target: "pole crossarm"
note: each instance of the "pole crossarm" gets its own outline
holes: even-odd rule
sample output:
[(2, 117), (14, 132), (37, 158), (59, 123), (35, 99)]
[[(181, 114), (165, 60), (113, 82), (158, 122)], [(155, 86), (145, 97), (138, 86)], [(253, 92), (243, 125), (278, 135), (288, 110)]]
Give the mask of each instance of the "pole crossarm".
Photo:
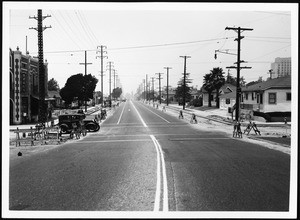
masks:
[[(101, 79), (101, 101), (102, 99), (101, 103), (103, 107), (104, 102), (103, 93), (104, 92), (103, 79), (104, 74), (103, 73), (103, 58), (108, 58), (108, 56), (104, 56), (103, 53), (104, 53), (108, 54), (106, 53), (108, 52), (103, 50), (108, 48), (107, 47), (103, 45), (99, 46), (97, 46), (97, 48), (96, 54), (100, 52), (102, 54), (100, 56), (96, 55), (96, 59), (99, 58), (101, 59), (101, 63), (100, 61), (101, 67), (100, 73)], [(99, 52), (98, 48), (100, 48), (100, 50)]]
[(245, 38), (241, 35), (242, 30), (243, 31), (251, 31), (254, 29), (250, 28), (232, 27), (226, 27), (225, 30), (233, 30), (237, 32), (238, 36), (235, 40), (238, 44), (237, 51), (237, 62), (234, 64), (237, 64), (237, 66), (230, 66), (225, 68), (233, 68), (237, 69), (237, 83), (236, 88), (237, 86), (236, 93), (236, 100), (235, 119), (238, 120), (239, 120), (240, 97), (241, 93), (240, 82), (240, 70), (243, 69), (249, 69), (252, 67), (240, 67), (240, 63), (246, 62), (240, 59), (240, 55), (241, 39)]

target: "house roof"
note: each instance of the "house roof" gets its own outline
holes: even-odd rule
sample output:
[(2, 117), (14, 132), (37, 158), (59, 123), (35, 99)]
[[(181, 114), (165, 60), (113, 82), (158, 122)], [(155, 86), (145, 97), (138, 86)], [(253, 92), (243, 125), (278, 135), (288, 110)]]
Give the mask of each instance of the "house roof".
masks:
[[(223, 91), (226, 95), (226, 93), (230, 93), (236, 91), (236, 86), (233, 85), (228, 83), (225, 83), (220, 89), (220, 91)], [(202, 93), (207, 93), (207, 92), (203, 87), (203, 85), (200, 90)], [(215, 92), (216, 92), (216, 90), (212, 91)], [(230, 91), (231, 90), (233, 91)]]
[(220, 98), (234, 98), (235, 100), (236, 96), (236, 91), (232, 91), (234, 92), (227, 93), (220, 95), (219, 99)]
[(60, 98), (61, 97), (59, 93), (59, 91), (48, 91), (48, 96), (49, 98), (53, 98), (54, 96), (58, 98)]
[(242, 91), (254, 91), (265, 90), (273, 88), (291, 88), (291, 77), (290, 75), (288, 76), (281, 77), (273, 79), (272, 79), (262, 82), (250, 86), (244, 87), (242, 89)]

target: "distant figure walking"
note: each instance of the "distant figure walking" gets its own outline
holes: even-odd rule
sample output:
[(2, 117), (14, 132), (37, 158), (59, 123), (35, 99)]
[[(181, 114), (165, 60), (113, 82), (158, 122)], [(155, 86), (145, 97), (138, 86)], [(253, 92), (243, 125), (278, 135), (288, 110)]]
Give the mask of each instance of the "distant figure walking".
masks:
[(197, 121), (196, 116), (193, 112), (190, 122), (190, 123), (194, 123), (197, 124)]
[(185, 118), (183, 116), (183, 113), (181, 109), (179, 112), (179, 120), (181, 117), (181, 119)]
[(162, 111), (165, 112), (166, 112), (166, 110), (165, 106), (163, 106)]

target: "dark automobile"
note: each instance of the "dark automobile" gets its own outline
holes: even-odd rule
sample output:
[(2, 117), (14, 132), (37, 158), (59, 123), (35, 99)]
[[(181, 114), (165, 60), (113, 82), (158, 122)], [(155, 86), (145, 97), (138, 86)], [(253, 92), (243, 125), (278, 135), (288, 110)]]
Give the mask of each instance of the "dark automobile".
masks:
[(60, 128), (61, 129), (61, 133), (71, 133), (75, 128), (79, 130), (80, 132), (85, 130), (85, 126), (84, 125), (83, 120), (85, 117), (85, 115), (81, 114), (65, 114), (63, 115), (59, 115), (58, 117), (59, 121), (58, 125)]
[(100, 126), (98, 122), (95, 118), (89, 117), (88, 117), (84, 119), (83, 122), (87, 131), (91, 131), (95, 132), (99, 130), (100, 128)]

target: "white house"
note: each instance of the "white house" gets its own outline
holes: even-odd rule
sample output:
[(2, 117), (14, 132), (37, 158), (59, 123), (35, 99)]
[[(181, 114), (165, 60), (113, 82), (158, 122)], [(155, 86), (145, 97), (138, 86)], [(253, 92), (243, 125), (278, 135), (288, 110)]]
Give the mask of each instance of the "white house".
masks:
[[(236, 86), (232, 85), (228, 83), (226, 83), (220, 88), (219, 92), (220, 108), (225, 109), (226, 109), (233, 106), (235, 102), (235, 95), (232, 95), (236, 93)], [(201, 89), (203, 101), (203, 106), (208, 106), (208, 92), (202, 87)], [(211, 95), (211, 102), (212, 106), (216, 106), (216, 90), (214, 90)], [(226, 102), (227, 97), (225, 96), (223, 96), (227, 94), (231, 94), (230, 97), (230, 102), (229, 104), (227, 99), (227, 105)]]
[(246, 109), (250, 109), (256, 111), (267, 113), (268, 112), (291, 112), (291, 75), (288, 76), (280, 77), (252, 85), (251, 86), (242, 88), (242, 100), (241, 105)]
[(281, 121), (286, 116), (290, 121), (291, 107), (291, 75), (272, 79), (259, 83), (246, 87), (242, 87), (241, 109), (250, 110), (254, 112), (254, 116), (259, 114), (268, 116), (270, 120), (275, 117), (281, 117)]

